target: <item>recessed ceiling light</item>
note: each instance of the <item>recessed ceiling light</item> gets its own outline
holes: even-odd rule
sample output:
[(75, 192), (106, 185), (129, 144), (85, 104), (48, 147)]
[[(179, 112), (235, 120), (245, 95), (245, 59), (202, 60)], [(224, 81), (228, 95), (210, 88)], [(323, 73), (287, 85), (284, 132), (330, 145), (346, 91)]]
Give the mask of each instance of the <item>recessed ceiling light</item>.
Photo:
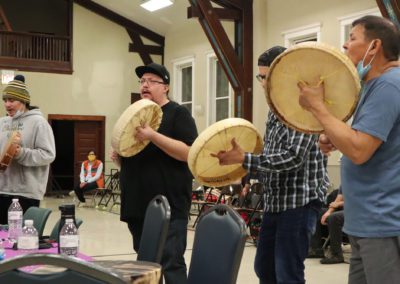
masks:
[(172, 5), (174, 1), (172, 0), (143, 0), (141, 5), (139, 5), (149, 11), (155, 11), (168, 6)]

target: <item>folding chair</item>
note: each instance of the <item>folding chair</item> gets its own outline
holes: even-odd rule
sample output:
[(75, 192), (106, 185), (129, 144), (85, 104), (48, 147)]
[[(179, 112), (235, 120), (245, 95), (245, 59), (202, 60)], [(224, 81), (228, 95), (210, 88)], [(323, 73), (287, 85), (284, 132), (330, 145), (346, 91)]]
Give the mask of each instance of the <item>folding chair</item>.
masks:
[(116, 190), (119, 186), (119, 173), (118, 169), (111, 169), (109, 174), (106, 179), (105, 184), (105, 188), (100, 191), (100, 195), (101, 197), (97, 205), (98, 208), (107, 208), (110, 200), (111, 200), (112, 196), (112, 192)]
[(247, 236), (246, 231), (246, 226), (241, 216), (231, 208), (224, 204), (218, 204), (206, 211), (199, 219), (195, 235), (188, 277), (188, 284), (216, 283), (221, 284), (235, 284), (241, 261)]
[(52, 211), (52, 210), (45, 208), (33, 207), (29, 207), (23, 216), (23, 221), (28, 220), (28, 219), (33, 220), (33, 225), (36, 229), (38, 233), (38, 237), (41, 238), (43, 234), (44, 229), (49, 216)]
[[(82, 261), (78, 259), (55, 254), (28, 254), (26, 255), (19, 256), (3, 261), (0, 266), (0, 283), (34, 283), (59, 284), (82, 283), (91, 284), (108, 283), (121, 284), (126, 282), (122, 277), (112, 272), (107, 269), (91, 263)], [(40, 265), (50, 265), (67, 268), (67, 270), (55, 273), (47, 274), (31, 274), (18, 269), (25, 266)]]
[(263, 215), (264, 211), (264, 205), (263, 201), (264, 187), (262, 183), (257, 182), (251, 185), (249, 192), (245, 196), (240, 206), (234, 209), (241, 215), (249, 229), (250, 236), (255, 244), (257, 243), (259, 233), (261, 225)]
[(171, 215), (171, 211), (168, 200), (164, 195), (158, 195), (151, 200), (147, 207), (144, 221), (142, 234), (138, 253), (137, 260), (154, 262), (159, 263), (161, 262), (162, 254), (167, 236), (170, 219)]

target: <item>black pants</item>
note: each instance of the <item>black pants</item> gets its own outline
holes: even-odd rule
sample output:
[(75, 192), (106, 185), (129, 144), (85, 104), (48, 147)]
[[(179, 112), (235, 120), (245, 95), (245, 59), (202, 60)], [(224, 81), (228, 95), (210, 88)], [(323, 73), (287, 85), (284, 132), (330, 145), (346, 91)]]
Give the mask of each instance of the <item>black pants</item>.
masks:
[(20, 196), (16, 196), (6, 195), (0, 194), (0, 224), (7, 224), (8, 222), (8, 209), (12, 202), (12, 199), (17, 198), (19, 199), (19, 202), (23, 210), (24, 214), (28, 208), (33, 206), (38, 207), (40, 206), (40, 200), (28, 198)]
[[(187, 284), (187, 268), (185, 263), (184, 254), (186, 249), (187, 239), (187, 227), (188, 219), (171, 219), (169, 226), (167, 238), (164, 248), (161, 264), (166, 284)], [(128, 227), (133, 237), (133, 246), (135, 251), (138, 252), (140, 244), (144, 220), (142, 219), (131, 219), (128, 223)]]
[(322, 216), (327, 210), (327, 208), (323, 208), (320, 213), (320, 215), (316, 226), (316, 230), (311, 240), (311, 248), (315, 250), (322, 249), (324, 242), (324, 238), (330, 237), (330, 248), (332, 255), (341, 256), (342, 254), (342, 247), (341, 249), (342, 239), (343, 235), (342, 230), (344, 223), (344, 217), (343, 210), (336, 211), (331, 214), (326, 220), (327, 226), (321, 224), (320, 220)]
[(80, 184), (76, 185), (74, 189), (74, 191), (78, 198), (81, 202), (85, 202), (84, 193), (95, 189), (99, 187), (98, 186), (96, 182), (90, 182), (92, 183), (88, 183), (82, 188), (80, 188)]

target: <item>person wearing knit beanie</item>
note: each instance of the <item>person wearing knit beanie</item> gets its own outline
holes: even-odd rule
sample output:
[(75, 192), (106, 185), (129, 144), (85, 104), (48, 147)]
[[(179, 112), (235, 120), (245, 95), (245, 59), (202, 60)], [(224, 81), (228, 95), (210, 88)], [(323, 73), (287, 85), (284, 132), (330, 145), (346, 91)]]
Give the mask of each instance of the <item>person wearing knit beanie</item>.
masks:
[(6, 99), (14, 99), (22, 102), (26, 104), (30, 104), (30, 95), (25, 83), (25, 79), (23, 75), (15, 75), (14, 80), (10, 81), (3, 91), (3, 100)]
[(50, 164), (54, 161), (56, 153), (53, 131), (47, 120), (38, 107), (30, 105), (30, 96), (25, 83), (25, 78), (21, 75), (17, 75), (4, 89), (2, 93), (3, 103), (7, 115), (0, 117), (0, 151), (4, 151), (8, 149), (10, 142), (17, 145), (15, 153), (6, 168), (0, 172), (0, 224), (6, 224), (8, 217), (8, 210), (13, 198), (18, 198), (24, 213), (31, 206), (39, 207), (46, 191), (49, 176)]

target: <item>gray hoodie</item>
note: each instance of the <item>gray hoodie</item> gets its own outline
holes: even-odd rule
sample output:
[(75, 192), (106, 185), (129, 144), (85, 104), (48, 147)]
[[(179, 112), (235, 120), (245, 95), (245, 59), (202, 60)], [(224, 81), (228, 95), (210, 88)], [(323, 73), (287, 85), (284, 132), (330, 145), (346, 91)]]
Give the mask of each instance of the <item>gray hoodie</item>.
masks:
[(18, 131), (21, 135), (21, 150), (18, 156), (14, 158), (6, 170), (2, 174), (0, 171), (0, 194), (14, 195), (18, 195), (33, 199), (42, 200), (46, 190), (50, 163), (54, 161), (55, 157), (55, 147), (54, 136), (51, 128), (39, 109), (33, 109), (19, 115), (18, 114), (13, 117), (8, 116), (0, 118), (0, 149), (3, 151), (13, 131)]

